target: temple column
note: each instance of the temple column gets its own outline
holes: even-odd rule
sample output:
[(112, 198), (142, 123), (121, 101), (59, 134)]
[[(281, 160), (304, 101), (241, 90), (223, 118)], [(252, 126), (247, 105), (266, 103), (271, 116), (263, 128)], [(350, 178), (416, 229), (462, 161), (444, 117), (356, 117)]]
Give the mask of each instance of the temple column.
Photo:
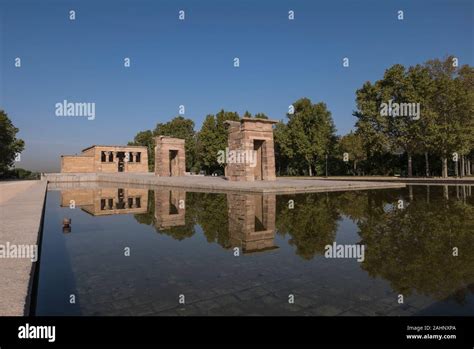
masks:
[(105, 154), (106, 161), (104, 162), (110, 162), (110, 156), (111, 152), (110, 151), (106, 151), (104, 152)]

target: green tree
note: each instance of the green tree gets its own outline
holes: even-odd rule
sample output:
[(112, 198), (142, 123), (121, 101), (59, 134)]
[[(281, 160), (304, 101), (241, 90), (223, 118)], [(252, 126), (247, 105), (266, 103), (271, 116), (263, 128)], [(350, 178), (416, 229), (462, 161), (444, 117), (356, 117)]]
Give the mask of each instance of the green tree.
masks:
[(0, 178), (5, 177), (9, 171), (10, 167), (14, 164), (16, 154), (21, 153), (24, 149), (24, 141), (15, 137), (19, 130), (19, 129), (15, 127), (4, 110), (0, 110)]
[(356, 125), (357, 129), (356, 133), (360, 135), (364, 141), (363, 143), (367, 157), (371, 157), (386, 152), (389, 147), (389, 141), (387, 133), (388, 126), (387, 119), (381, 116), (379, 110), (379, 106), (381, 102), (376, 86), (367, 81), (363, 85), (361, 88), (356, 91), (356, 101), (357, 109), (353, 115), (357, 118)]
[(358, 174), (357, 164), (362, 161), (366, 158), (366, 154), (364, 149), (362, 137), (358, 134), (351, 131), (350, 133), (344, 136), (339, 139), (339, 151), (343, 154), (340, 156), (344, 157), (345, 152), (348, 156), (348, 161), (352, 161), (352, 170), (354, 175)]
[(423, 153), (425, 161), (425, 176), (430, 176), (429, 154), (433, 151), (432, 143), (432, 139), (434, 132), (434, 122), (435, 122), (430, 104), (430, 100), (434, 92), (434, 86), (433, 81), (430, 76), (428, 68), (424, 65), (419, 65), (408, 68), (406, 79), (407, 79), (405, 97), (408, 100), (415, 101), (420, 104), (421, 108), (420, 113), (420, 118), (411, 124), (412, 128), (411, 133), (414, 139), (412, 143), (417, 148), (415, 153)]
[[(288, 119), (286, 133), (283, 138), (290, 143), (281, 147), (286, 148), (286, 154), (299, 157), (305, 161), (310, 176), (313, 176), (313, 169), (317, 163), (321, 164), (325, 161), (325, 157), (333, 151), (336, 142), (335, 129), (331, 114), (324, 103), (312, 104), (311, 100), (307, 98), (303, 98), (293, 103), (294, 110), (294, 114), (287, 114)], [(293, 149), (288, 152), (288, 148)]]
[[(400, 105), (406, 103), (418, 103), (417, 89), (413, 83), (417, 80), (408, 78), (408, 74), (404, 66), (396, 64), (385, 71), (383, 78), (372, 85), (369, 81), (363, 87), (356, 92), (358, 111), (354, 114), (358, 119), (356, 124), (359, 133), (365, 141), (365, 147), (368, 152), (407, 152), (408, 165), (408, 176), (412, 176), (412, 156), (420, 147), (420, 128), (421, 124), (418, 119), (408, 113), (394, 113), (391, 109), (387, 109), (387, 105)], [(384, 104), (386, 109), (383, 113)]]
[(464, 164), (464, 160), (467, 161), (474, 151), (474, 75), (474, 68), (464, 64), (458, 71), (457, 84), (463, 93), (459, 99), (460, 108), (464, 112), (460, 116), (462, 122), (464, 126), (459, 134), (460, 138), (459, 143), (460, 152), (462, 155), (461, 164), (463, 165), (461, 169), (462, 175), (471, 174), (471, 166), (470, 161)]
[(197, 138), (197, 154), (199, 154), (198, 159), (201, 167), (209, 173), (222, 168), (222, 165), (218, 163), (218, 152), (225, 150), (228, 145), (228, 133), (225, 125), (225, 121), (236, 121), (240, 120), (238, 113), (221, 110), (215, 115), (207, 115), (199, 132)]
[(275, 125), (274, 132), (275, 162), (276, 162), (277, 173), (281, 174), (283, 168), (286, 174), (291, 174), (290, 166), (295, 156), (293, 149), (291, 140), (287, 125), (283, 121), (280, 121)]
[[(399, 115), (388, 116), (388, 130), (392, 149), (402, 149), (407, 155), (407, 173), (408, 177), (413, 177), (413, 156), (420, 148), (420, 128), (421, 122), (409, 113)], [(388, 98), (399, 105), (406, 103), (420, 105), (416, 92), (416, 86), (408, 79), (406, 69), (400, 65), (396, 65), (394, 74), (390, 74), (390, 68), (384, 77), (383, 87), (380, 89), (385, 89), (388, 94)]]
[[(425, 161), (425, 175), (430, 176), (429, 153), (442, 158), (442, 176), (448, 177), (448, 159), (457, 152), (461, 161), (456, 163), (455, 170), (465, 174), (466, 167), (464, 161), (468, 161), (473, 148), (474, 128), (473, 124), (474, 98), (473, 69), (468, 66), (456, 67), (454, 57), (449, 57), (442, 61), (437, 59), (405, 69), (402, 65), (395, 65), (387, 69), (382, 79), (374, 83), (366, 82), (356, 93), (357, 110), (353, 113), (357, 118), (357, 133), (362, 136), (368, 159), (377, 159), (390, 158), (390, 154), (406, 154), (408, 176), (413, 176), (413, 157), (423, 153)], [(390, 102), (400, 104), (405, 103), (419, 103), (420, 107), (419, 120), (412, 115), (389, 115), (382, 113), (382, 104)], [(379, 173), (383, 165), (380, 161), (376, 166)]]
[(443, 61), (437, 59), (426, 62), (431, 76), (434, 81), (434, 92), (430, 101), (430, 106), (433, 113), (434, 120), (433, 125), (433, 135), (431, 139), (434, 149), (441, 158), (443, 167), (442, 172), (443, 177), (448, 177), (448, 158), (452, 157), (453, 153), (458, 153), (459, 156), (468, 154), (473, 150), (474, 124), (474, 99), (473, 68), (468, 66), (454, 67), (454, 57), (450, 56)]

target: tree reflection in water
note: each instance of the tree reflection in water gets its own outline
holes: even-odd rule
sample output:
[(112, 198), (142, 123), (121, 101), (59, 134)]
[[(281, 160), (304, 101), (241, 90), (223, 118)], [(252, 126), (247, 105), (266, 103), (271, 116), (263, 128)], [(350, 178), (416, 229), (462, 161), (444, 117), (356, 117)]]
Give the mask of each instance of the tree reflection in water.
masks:
[[(277, 206), (276, 225), (278, 233), (284, 236), (288, 235), (290, 244), (296, 247), (296, 254), (304, 259), (309, 260), (318, 254), (324, 254), (325, 246), (333, 243), (338, 227), (338, 222), (341, 216), (337, 209), (336, 202), (333, 197), (333, 193), (319, 193), (313, 194), (287, 196), (282, 196), (277, 199)], [(290, 208), (292, 203), (295, 208)], [(294, 200), (291, 204), (289, 200)]]
[[(447, 199), (443, 187), (418, 186), (401, 192), (399, 197), (404, 203), (404, 209), (398, 209), (396, 200), (382, 206), (380, 202), (368, 198), (375, 193), (367, 193), (366, 200), (360, 199), (356, 205), (368, 205), (367, 213), (356, 222), (360, 230), (361, 242), (366, 245), (366, 257), (361, 267), (374, 277), (380, 277), (390, 282), (393, 289), (400, 294), (409, 295), (415, 292), (439, 299), (443, 299), (455, 293), (457, 301), (463, 301), (468, 290), (474, 282), (474, 208), (471, 196), (458, 197), (453, 195)], [(454, 248), (458, 248), (458, 256), (453, 256)], [(454, 193), (457, 188), (450, 188)]]
[[(288, 195), (277, 196), (275, 213), (274, 232), (288, 238), (288, 243), (295, 247), (295, 253), (304, 260), (310, 260), (319, 255), (324, 255), (325, 246), (333, 243), (341, 220), (346, 217), (356, 224), (361, 244), (365, 244), (365, 259), (360, 266), (372, 276), (387, 280), (395, 291), (406, 296), (416, 293), (442, 299), (453, 295), (458, 302), (462, 302), (469, 291), (473, 292), (474, 274), (474, 200), (471, 186), (410, 186), (400, 190), (377, 190)], [(154, 226), (158, 233), (168, 235), (179, 241), (194, 236), (198, 224), (209, 243), (216, 243), (226, 249), (232, 246), (229, 225), (233, 213), (229, 211), (228, 194), (194, 193), (175, 194), (184, 198), (185, 204), (184, 218), (180, 224), (175, 219), (173, 226), (164, 226), (155, 212), (158, 204), (157, 195), (173, 201), (172, 195), (149, 191), (148, 213), (135, 215), (137, 222)], [(403, 200), (403, 209), (398, 208), (399, 200)], [(454, 247), (458, 249), (458, 256), (453, 256)], [(289, 200), (294, 200), (294, 208), (290, 207)], [(269, 200), (270, 205), (275, 205), (275, 200)]]

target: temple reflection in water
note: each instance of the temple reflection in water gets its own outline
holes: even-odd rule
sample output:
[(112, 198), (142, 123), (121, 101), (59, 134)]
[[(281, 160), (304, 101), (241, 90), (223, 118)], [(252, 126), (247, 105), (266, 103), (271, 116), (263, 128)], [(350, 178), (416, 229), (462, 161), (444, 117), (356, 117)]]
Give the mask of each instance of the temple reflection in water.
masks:
[(275, 232), (276, 195), (263, 195), (227, 194), (227, 199), (229, 226), (229, 235), (231, 247), (240, 247), (243, 253), (249, 253), (269, 250), (277, 248), (274, 244)]
[(179, 226), (184, 226), (186, 223), (185, 219), (186, 207), (186, 192), (179, 190), (154, 190), (155, 218), (155, 227), (159, 229), (164, 229)]
[[(154, 227), (159, 231), (186, 226), (186, 191), (180, 190), (159, 189), (151, 191), (144, 189), (116, 188), (106, 188), (102, 189), (67, 189), (61, 191), (61, 207), (68, 207), (72, 204), (86, 212), (94, 216), (121, 214), (145, 214), (153, 216)], [(275, 233), (276, 195), (269, 195), (231, 193), (226, 195), (227, 207), (222, 207), (222, 212), (228, 212), (228, 227), (225, 248), (238, 247), (245, 253), (261, 252), (278, 248), (274, 243)]]
[(101, 189), (69, 189), (61, 191), (61, 207), (78, 207), (90, 214), (96, 216), (120, 214), (138, 214), (147, 212), (148, 200), (148, 190), (144, 189), (112, 188), (105, 188)]

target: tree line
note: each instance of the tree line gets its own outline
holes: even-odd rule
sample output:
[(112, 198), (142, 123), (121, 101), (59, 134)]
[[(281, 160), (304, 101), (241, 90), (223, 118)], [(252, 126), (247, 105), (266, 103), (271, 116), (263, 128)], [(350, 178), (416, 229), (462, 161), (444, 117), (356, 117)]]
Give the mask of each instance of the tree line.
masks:
[[(408, 67), (398, 64), (389, 67), (380, 79), (374, 82), (366, 82), (355, 92), (356, 108), (353, 114), (356, 120), (353, 130), (345, 135), (337, 135), (331, 112), (323, 101), (314, 103), (308, 98), (300, 98), (291, 105), (285, 118), (276, 124), (274, 130), (276, 171), (279, 176), (308, 175), (347, 175), (454, 176), (472, 176), (474, 160), (474, 68), (468, 65), (459, 66), (457, 58), (450, 56), (442, 60), (436, 59)], [(252, 114), (248, 111), (241, 115), (236, 112), (221, 110), (215, 114), (207, 115), (199, 131), (195, 131), (195, 122), (180, 115), (165, 123), (158, 123), (154, 129), (138, 132), (129, 145), (148, 146), (149, 169), (154, 170), (154, 137), (160, 135), (182, 138), (186, 140), (186, 171), (212, 173), (216, 171), (223, 172), (223, 165), (218, 162), (218, 152), (227, 148), (227, 132), (224, 122), (228, 120), (238, 121), (242, 117), (269, 118), (263, 113)], [(24, 142), (16, 137), (18, 131), (4, 111), (0, 109), (0, 179), (17, 175), (12, 168), (16, 155), (24, 149)]]
[[(374, 82), (366, 82), (355, 92), (356, 104), (354, 129), (344, 136), (337, 135), (332, 115), (324, 102), (313, 103), (309, 98), (300, 98), (291, 105), (285, 119), (278, 122), (274, 127), (276, 171), (278, 175), (382, 175), (419, 176), (463, 176), (472, 175), (474, 148), (474, 69), (468, 65), (459, 66), (456, 57), (449, 56), (443, 60), (435, 59), (407, 68), (399, 64), (394, 65), (386, 70), (382, 78)], [(158, 123), (154, 130), (140, 131), (129, 145), (146, 145), (149, 150), (150, 171), (154, 166), (154, 136), (161, 135), (184, 138), (186, 142), (186, 169), (193, 172), (204, 171), (209, 174), (217, 170), (222, 170), (222, 165), (217, 162), (217, 152), (227, 147), (227, 132), (223, 123), (227, 120), (239, 120), (241, 116), (236, 112), (222, 110), (217, 113), (207, 115), (199, 131), (195, 131), (195, 123), (190, 119), (179, 116), (166, 123)], [(269, 118), (264, 113), (252, 114), (247, 111), (242, 117)]]

